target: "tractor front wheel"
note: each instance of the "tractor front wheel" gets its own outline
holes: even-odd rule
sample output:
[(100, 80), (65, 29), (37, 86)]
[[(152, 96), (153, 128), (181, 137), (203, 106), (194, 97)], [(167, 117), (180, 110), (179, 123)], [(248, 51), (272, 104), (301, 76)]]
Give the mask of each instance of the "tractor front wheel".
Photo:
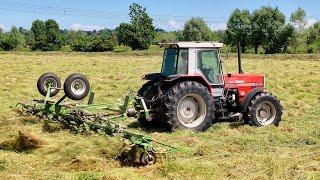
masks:
[(263, 93), (256, 95), (251, 101), (248, 110), (248, 121), (250, 125), (258, 126), (266, 126), (272, 124), (278, 126), (279, 122), (281, 121), (282, 109), (280, 102), (276, 97), (268, 93)]
[(201, 84), (196, 82), (190, 81), (186, 81), (177, 84), (171, 88), (166, 92), (166, 96), (164, 100), (165, 112), (165, 117), (168, 124), (172, 131), (173, 130), (179, 128), (189, 129), (197, 131), (203, 131), (207, 129), (211, 126), (214, 119), (214, 107), (213, 100), (207, 88)]

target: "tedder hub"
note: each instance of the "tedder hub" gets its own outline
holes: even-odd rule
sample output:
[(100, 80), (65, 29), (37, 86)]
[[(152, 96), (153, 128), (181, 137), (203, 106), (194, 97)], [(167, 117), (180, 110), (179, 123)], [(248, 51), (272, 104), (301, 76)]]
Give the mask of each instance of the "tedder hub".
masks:
[(264, 126), (272, 124), (278, 125), (281, 120), (282, 112), (282, 108), (278, 99), (273, 95), (265, 91), (265, 79), (264, 75), (252, 74), (242, 74), (240, 56), (239, 57), (239, 74), (224, 74), (222, 68), (219, 49), (224, 45), (222, 43), (204, 42), (181, 42), (177, 43), (173, 43), (161, 44), (165, 47), (161, 73), (146, 74), (144, 78), (147, 81), (138, 92), (138, 96), (135, 102), (135, 108), (128, 111), (128, 116), (135, 116), (142, 125), (148, 126), (156, 123), (168, 127), (172, 130), (179, 128), (189, 129), (199, 131), (203, 131), (207, 129), (214, 123), (218, 121), (243, 120), (251, 125), (258, 126)]

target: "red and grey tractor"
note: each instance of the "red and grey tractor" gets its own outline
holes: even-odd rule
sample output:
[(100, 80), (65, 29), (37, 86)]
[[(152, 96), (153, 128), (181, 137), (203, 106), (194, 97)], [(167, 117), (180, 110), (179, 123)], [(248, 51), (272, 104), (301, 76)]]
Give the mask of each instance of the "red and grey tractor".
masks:
[(279, 100), (273, 95), (265, 91), (265, 76), (256, 74), (243, 74), (241, 68), (241, 62), (239, 58), (239, 74), (224, 74), (223, 71), (220, 56), (220, 49), (223, 45), (222, 43), (204, 42), (180, 42), (174, 43), (161, 44), (165, 47), (161, 73), (146, 74), (144, 78), (147, 82), (139, 89), (133, 109), (128, 109), (128, 116), (135, 116), (143, 126), (149, 126), (155, 124), (160, 124), (173, 130), (179, 128), (189, 129), (199, 131), (203, 131), (209, 128), (213, 123), (223, 121), (232, 121), (243, 120), (251, 125), (258, 126), (264, 126), (272, 124), (278, 125), (281, 120), (282, 112), (282, 108)]

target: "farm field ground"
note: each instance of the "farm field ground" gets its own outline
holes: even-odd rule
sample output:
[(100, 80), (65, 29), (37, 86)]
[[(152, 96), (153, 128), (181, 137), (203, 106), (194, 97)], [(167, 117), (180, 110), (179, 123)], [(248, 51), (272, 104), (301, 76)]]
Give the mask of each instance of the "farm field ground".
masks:
[[(60, 130), (53, 132), (48, 132), (43, 129), (43, 123), (32, 117), (17, 117), (12, 108), (20, 101), (30, 101), (35, 98), (41, 98), (36, 88), (36, 81), (41, 74), (49, 71), (57, 73), (61, 78), (62, 82), (71, 73), (77, 72), (87, 75), (96, 95), (95, 103), (112, 102), (118, 101), (126, 92), (129, 87), (136, 91), (143, 83), (142, 76), (147, 73), (160, 71), (162, 58), (160, 53), (88, 53), (56, 52), (52, 53), (30, 52), (14, 52), (8, 53), (0, 52), (0, 144), (15, 139), (18, 135), (19, 130), (29, 133), (44, 142), (43, 147), (25, 152), (17, 152), (9, 149), (0, 151), (0, 179), (298, 179), (320, 179), (320, 55), (243, 55), (243, 68), (246, 73), (260, 73), (266, 75), (267, 90), (273, 93), (280, 99), (284, 109), (283, 120), (278, 127), (270, 126), (261, 128), (257, 128), (237, 123), (218, 123), (212, 126), (208, 131), (200, 133), (188, 131), (178, 131), (171, 133), (166, 132), (148, 131), (140, 127), (138, 122), (133, 130), (147, 134), (158, 140), (189, 150), (196, 149), (198, 153), (192, 155), (179, 152), (168, 154), (166, 159), (152, 166), (146, 167), (121, 167), (118, 161), (114, 159), (122, 146), (121, 140), (115, 138), (84, 134), (74, 134), (66, 130)], [(224, 67), (228, 67), (229, 72), (236, 72), (236, 58), (233, 54), (228, 61), (224, 61)], [(129, 124), (135, 119), (128, 119)]]

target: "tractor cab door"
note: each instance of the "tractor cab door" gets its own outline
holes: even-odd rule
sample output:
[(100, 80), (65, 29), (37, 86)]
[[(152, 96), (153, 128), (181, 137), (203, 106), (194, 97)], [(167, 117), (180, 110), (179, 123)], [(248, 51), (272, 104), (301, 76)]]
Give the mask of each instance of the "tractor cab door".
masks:
[(197, 52), (197, 73), (201, 73), (206, 79), (210, 84), (212, 89), (213, 95), (213, 96), (217, 97), (223, 95), (224, 87), (224, 81), (221, 63), (218, 49), (198, 49)]
[(164, 52), (164, 56), (163, 61), (161, 73), (164, 76), (169, 76), (179, 74), (188, 74), (188, 55), (189, 53), (187, 48), (179, 48), (181, 49), (175, 48), (166, 48)]

